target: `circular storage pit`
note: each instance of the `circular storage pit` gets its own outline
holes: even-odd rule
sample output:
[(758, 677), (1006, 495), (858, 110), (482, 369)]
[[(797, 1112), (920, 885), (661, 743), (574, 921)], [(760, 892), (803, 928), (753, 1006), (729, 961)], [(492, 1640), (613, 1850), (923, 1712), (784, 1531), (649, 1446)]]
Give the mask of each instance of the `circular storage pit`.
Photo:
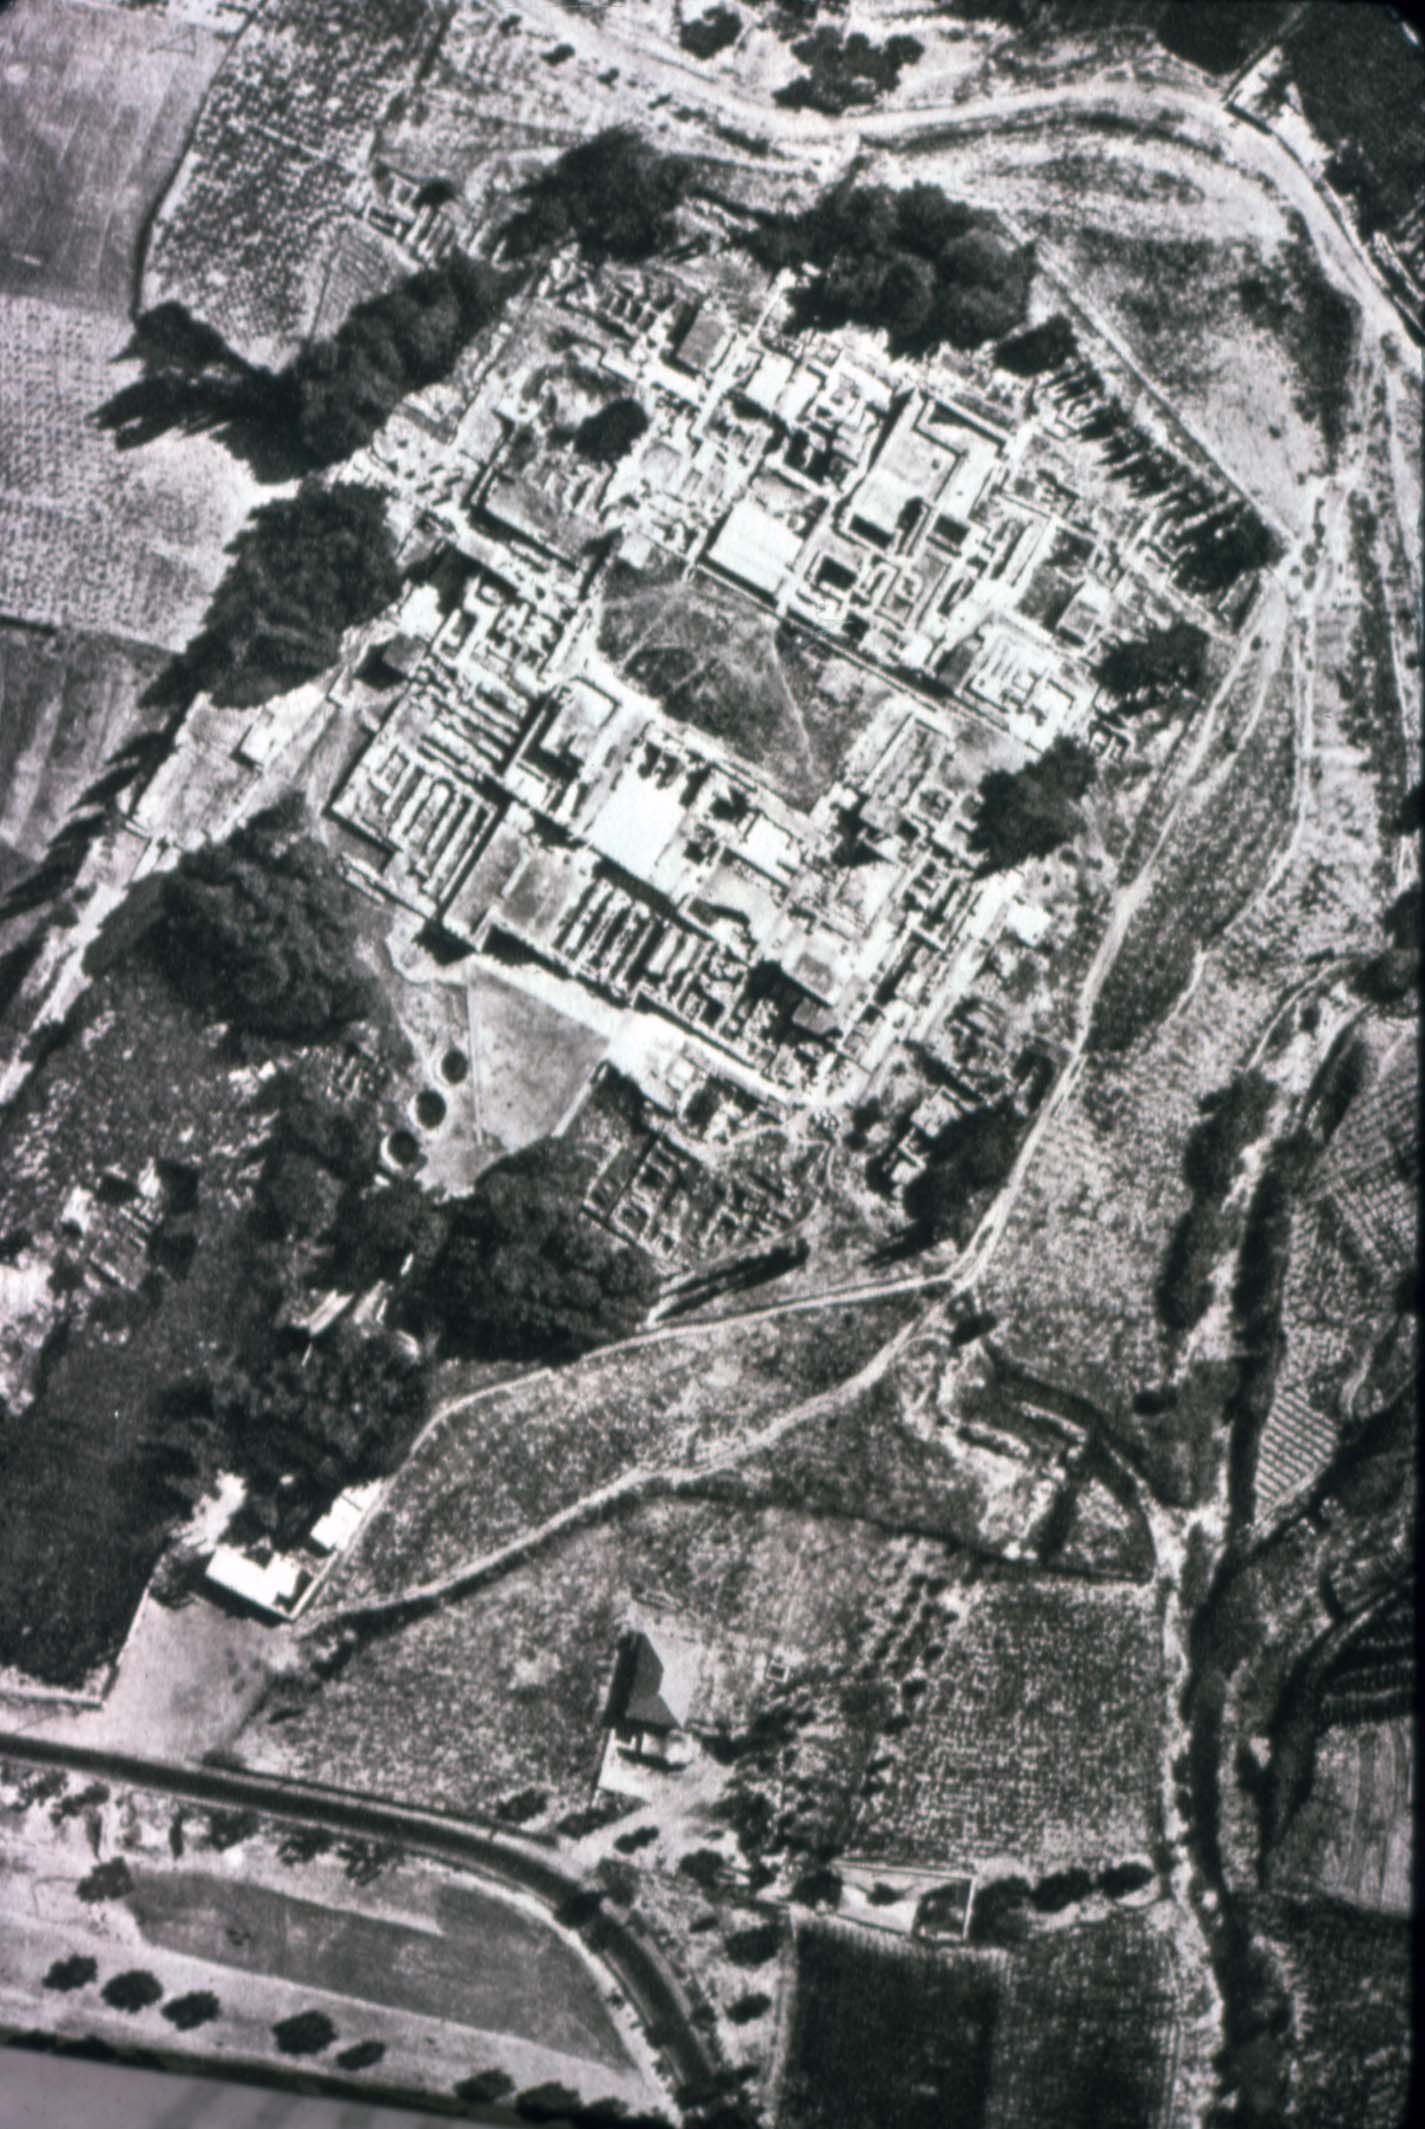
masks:
[(422, 1090), (416, 1097), (414, 1106), (417, 1119), (423, 1130), (430, 1131), (436, 1130), (445, 1119), (447, 1112), (447, 1105), (444, 1097), (434, 1090), (428, 1088)]
[(456, 1047), (451, 1047), (445, 1054), (441, 1063), (441, 1074), (449, 1085), (456, 1086), (462, 1084), (469, 1075), (469, 1062), (464, 1052)]
[(400, 1167), (411, 1167), (416, 1161), (420, 1151), (418, 1141), (413, 1133), (403, 1126), (392, 1132), (387, 1142), (387, 1151), (392, 1161)]

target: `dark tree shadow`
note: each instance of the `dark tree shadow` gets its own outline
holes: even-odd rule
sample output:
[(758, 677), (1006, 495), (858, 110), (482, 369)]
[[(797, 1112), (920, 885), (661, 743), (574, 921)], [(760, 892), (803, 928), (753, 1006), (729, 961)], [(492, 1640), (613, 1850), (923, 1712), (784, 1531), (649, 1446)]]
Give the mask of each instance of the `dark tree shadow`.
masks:
[(194, 318), (179, 304), (171, 301), (144, 313), (117, 361), (138, 364), (142, 373), (114, 392), (92, 417), (123, 451), (142, 448), (169, 434), (212, 434), (264, 484), (288, 482), (314, 470), (315, 461), (299, 440), (296, 397), (291, 375), (252, 364), (230, 349), (215, 329)]
[(120, 450), (138, 450), (169, 434), (213, 436), (264, 485), (285, 484), (314, 470), (318, 462), (301, 443), (296, 431), (294, 398), (286, 377), (268, 371), (183, 373), (164, 367), (152, 368), (119, 389), (92, 416), (97, 425), (111, 435)]

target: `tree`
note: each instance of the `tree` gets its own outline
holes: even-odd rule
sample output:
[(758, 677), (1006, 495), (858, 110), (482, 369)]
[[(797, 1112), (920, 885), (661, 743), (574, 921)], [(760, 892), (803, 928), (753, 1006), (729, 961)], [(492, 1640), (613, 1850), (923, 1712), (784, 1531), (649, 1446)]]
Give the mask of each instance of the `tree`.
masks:
[(296, 434), (315, 465), (334, 465), (368, 442), (407, 393), (446, 377), (471, 339), (500, 313), (512, 284), (510, 278), (456, 250), (437, 266), (419, 270), (391, 290), (356, 306), (334, 336), (313, 342), (296, 356), (284, 380), (292, 401)]
[(923, 55), (923, 46), (913, 37), (897, 34), (878, 46), (860, 30), (845, 35), (823, 26), (792, 45), (793, 53), (808, 68), (807, 74), (775, 93), (774, 102), (793, 109), (809, 108), (834, 116), (852, 107), (873, 104), (879, 91), (896, 87), (902, 70)]
[(135, 2015), (161, 2001), (164, 1991), (156, 1978), (149, 1971), (134, 1969), (121, 1972), (112, 1978), (101, 1991), (104, 2001), (112, 2007), (129, 2015)]
[(1093, 754), (1080, 740), (1059, 738), (1041, 755), (1016, 770), (992, 769), (980, 781), (969, 837), (970, 848), (982, 856), (986, 872), (1011, 869), (1030, 860), (1047, 856), (1079, 833), (1084, 823), (1077, 803), (1089, 790), (1096, 772)]
[(684, 20), (679, 31), (679, 44), (696, 58), (707, 59), (715, 56), (735, 42), (742, 28), (742, 20), (735, 10), (723, 5), (715, 5), (699, 16)]
[(514, 2080), (501, 2070), (492, 2069), (476, 2073), (455, 2086), (455, 2093), (458, 2098), (471, 2103), (494, 2102), (507, 2097), (514, 2091)]
[(924, 352), (944, 342), (966, 349), (1012, 333), (1023, 319), (1034, 271), (1032, 250), (1006, 244), (987, 215), (948, 197), (936, 186), (920, 183), (896, 192), (887, 187), (833, 186), (801, 214), (766, 214), (748, 244), (760, 261), (774, 272), (797, 266), (806, 274), (793, 299), (796, 323), (831, 331), (853, 322), (883, 329), (896, 352)]
[(347, 1485), (384, 1475), (397, 1467), (429, 1412), (427, 1372), (401, 1341), (384, 1330), (369, 1332), (340, 1322), (308, 1348), (279, 1350), (254, 1377), (236, 1369), (215, 1387), (231, 1454), (236, 1466), (270, 1493), (288, 1473), (299, 1476), (306, 1496), (293, 1506), (305, 1510), (308, 1496), (333, 1495)]
[(839, 1873), (828, 1865), (823, 1864), (801, 1874), (791, 1886), (791, 1898), (800, 1904), (815, 1908), (824, 1907), (835, 1907), (839, 1905), (843, 1889), (843, 1881)]
[(48, 1989), (63, 1992), (69, 1992), (89, 1985), (97, 1977), (97, 1963), (93, 1958), (82, 1955), (70, 1955), (51, 1964), (44, 1978), (43, 1986)]
[(1138, 709), (1154, 706), (1177, 695), (1191, 695), (1201, 690), (1207, 671), (1208, 637), (1200, 627), (1180, 619), (1167, 626), (1111, 646), (1100, 659), (1094, 676), (1122, 702), (1133, 702)]
[(375, 2066), (383, 2060), (386, 2052), (385, 2044), (375, 2040), (366, 2040), (354, 2044), (341, 2052), (335, 2059), (339, 2067), (348, 2071), (362, 2071)]
[(272, 2029), (279, 2051), (288, 2056), (299, 2057), (317, 2054), (328, 2048), (336, 2037), (336, 2029), (328, 2016), (320, 2010), (311, 2009), (292, 2015), (274, 2024)]
[(520, 260), (575, 240), (590, 259), (642, 260), (668, 248), (674, 236), (674, 214), (689, 181), (692, 166), (684, 159), (660, 154), (629, 126), (607, 129), (568, 150), (524, 187), (524, 206), (500, 232), (507, 254)]
[(221, 2008), (218, 1998), (211, 1991), (202, 1990), (191, 1992), (169, 2002), (163, 2006), (162, 2016), (180, 2031), (191, 2031), (219, 2016)]
[(958, 1115), (936, 1136), (926, 1167), (906, 1185), (904, 1207), (920, 1233), (931, 1240), (962, 1235), (968, 1210), (977, 1198), (1000, 1187), (1013, 1167), (1024, 1129), (1012, 1102), (1007, 1100)]
[(449, 1222), (447, 1208), (413, 1179), (403, 1177), (371, 1190), (348, 1191), (340, 1224), (336, 1260), (340, 1277), (356, 1290), (380, 1280), (394, 1278), (408, 1267), (411, 1283), (418, 1288), (426, 1278), (446, 1238)]
[(324, 849), (309, 834), (292, 832), (290, 814), (272, 810), (255, 816), (223, 843), (187, 852), (163, 882), (154, 946), (164, 973), (191, 1002), (247, 1031), (296, 1040), (318, 1040), (374, 1010), (377, 992), (358, 960), (350, 893)]
[(637, 400), (627, 396), (616, 398), (589, 415), (574, 432), (574, 446), (580, 455), (597, 464), (611, 467), (623, 459), (649, 427), (649, 418)]
[(354, 483), (325, 488), (307, 480), (292, 497), (275, 499), (256, 508), (229, 546), (230, 564), (211, 599), (200, 632), (149, 691), (148, 701), (184, 705), (205, 690), (219, 707), (251, 708), (316, 677), (337, 661), (346, 630), (381, 613), (396, 597), (402, 584), (382, 491)]
[(491, 1357), (566, 1359), (633, 1331), (658, 1290), (656, 1270), (643, 1251), (615, 1241), (580, 1211), (588, 1175), (587, 1160), (562, 1141), (545, 1139), (487, 1169), (469, 1196), (451, 1202), (447, 1238), (423, 1287), (426, 1301), (452, 1343)]
[(126, 1896), (132, 1889), (133, 1879), (127, 1863), (121, 1856), (103, 1864), (97, 1864), (77, 1886), (78, 1897), (88, 1905)]

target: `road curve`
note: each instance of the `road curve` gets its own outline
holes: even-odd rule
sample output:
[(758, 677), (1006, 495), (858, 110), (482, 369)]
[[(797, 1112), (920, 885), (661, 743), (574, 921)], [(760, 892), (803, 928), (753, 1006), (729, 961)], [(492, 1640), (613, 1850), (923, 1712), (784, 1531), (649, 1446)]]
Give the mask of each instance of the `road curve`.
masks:
[[(552, 1910), (588, 1884), (532, 1844), (387, 1799), (373, 1799), (284, 1778), (223, 1768), (199, 1767), (0, 1731), (0, 1758), (123, 1782), (198, 1805), (248, 1809), (306, 1827), (382, 1840), (477, 1872), (506, 1888), (533, 1895)], [(584, 1943), (615, 1978), (657, 2052), (667, 2061), (675, 2084), (701, 2087), (718, 2074), (719, 2064), (700, 2038), (681, 1986), (631, 1922), (605, 1912)]]

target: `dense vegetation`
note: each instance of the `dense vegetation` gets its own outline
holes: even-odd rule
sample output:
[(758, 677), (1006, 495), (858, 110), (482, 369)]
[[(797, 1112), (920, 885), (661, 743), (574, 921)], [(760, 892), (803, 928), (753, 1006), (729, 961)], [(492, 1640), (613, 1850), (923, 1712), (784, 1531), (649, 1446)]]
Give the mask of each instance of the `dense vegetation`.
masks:
[(880, 93), (896, 88), (903, 70), (921, 57), (924, 48), (915, 37), (899, 33), (878, 44), (858, 30), (848, 35), (823, 26), (793, 44), (792, 51), (808, 71), (798, 79), (777, 92), (774, 100), (788, 109), (812, 109), (834, 117), (851, 108), (873, 104)]
[(641, 1251), (612, 1239), (579, 1211), (587, 1176), (583, 1156), (564, 1142), (550, 1140), (531, 1145), (488, 1169), (468, 1196), (450, 1203), (445, 1237), (424, 1284), (423, 1297), (451, 1344), (490, 1357), (544, 1359), (570, 1357), (635, 1329), (653, 1299), (657, 1282), (653, 1264)]
[(796, 325), (834, 330), (852, 322), (883, 330), (896, 352), (924, 352), (944, 342), (964, 350), (1013, 333), (1023, 320), (1034, 269), (1032, 249), (1014, 247), (998, 235), (988, 214), (951, 199), (933, 184), (920, 183), (898, 190), (840, 184), (803, 212), (765, 215), (749, 242), (755, 256), (772, 271), (795, 268), (805, 276), (792, 299)]
[(1208, 639), (1203, 629), (1181, 619), (1140, 637), (1116, 642), (1100, 657), (1095, 678), (1113, 693), (1124, 707), (1136, 711), (1181, 702), (1200, 693), (1207, 673)]
[(997, 365), (1016, 375), (1033, 376), (1057, 369), (1072, 358), (1077, 351), (1077, 337), (1071, 321), (1060, 312), (1013, 335), (999, 344), (994, 353)]
[(701, 15), (687, 18), (679, 26), (679, 41), (682, 47), (698, 58), (712, 58), (735, 43), (741, 31), (742, 20), (735, 10), (724, 5), (714, 5)]
[(291, 402), (293, 425), (301, 446), (316, 466), (333, 466), (369, 441), (404, 396), (449, 375), (464, 348), (501, 310), (510, 285), (507, 277), (455, 250), (440, 266), (420, 270), (391, 290), (356, 306), (334, 336), (308, 343), (277, 382)]
[(969, 836), (970, 849), (981, 857), (984, 872), (1003, 871), (1051, 854), (1080, 833), (1084, 824), (1079, 804), (1093, 783), (1096, 771), (1093, 754), (1085, 744), (1072, 738), (1058, 738), (1045, 751), (1016, 770), (994, 769), (985, 772), (978, 789)]
[(1363, 234), (1386, 227), (1399, 237), (1419, 212), (1421, 155), (1425, 148), (1422, 91), (1425, 81), (1419, 45), (1408, 37), (1403, 19), (1410, 11), (1382, 5), (1363, 8), (1315, 5), (1299, 9), (1284, 45), (1289, 74), (1317, 136), (1339, 151), (1326, 175), (1350, 201)]
[(662, 155), (628, 126), (606, 130), (567, 150), (523, 187), (523, 205), (501, 231), (505, 251), (516, 261), (575, 240), (590, 260), (640, 261), (666, 248), (673, 236), (673, 217), (688, 185), (692, 167), (683, 159)]
[(987, 1107), (968, 1111), (951, 1120), (935, 1138), (926, 1166), (907, 1185), (904, 1201), (906, 1212), (923, 1238), (932, 1241), (948, 1236), (964, 1241), (970, 1215), (987, 1194), (999, 1188), (1013, 1167), (1024, 1128), (1012, 1101), (1002, 1101)]
[(319, 1040), (376, 1009), (375, 987), (359, 966), (348, 891), (325, 850), (302, 828), (302, 810), (283, 804), (244, 823), (225, 843), (204, 845), (185, 854), (163, 882), (160, 919), (152, 943), (163, 970), (183, 996), (214, 1017), (249, 1032), (296, 1040)]
[(203, 691), (220, 707), (251, 708), (317, 677), (337, 661), (345, 631), (376, 616), (396, 598), (402, 583), (383, 493), (366, 485), (346, 484), (328, 488), (305, 482), (293, 496), (259, 505), (228, 547), (232, 561), (212, 597), (199, 633), (152, 687), (149, 700), (186, 706)]
[(268, 1354), (255, 1369), (235, 1366), (218, 1379), (216, 1398), (228, 1459), (253, 1484), (255, 1526), (284, 1534), (291, 1517), (280, 1513), (285, 1493), (297, 1488), (292, 1513), (306, 1519), (347, 1485), (386, 1475), (400, 1463), (428, 1413), (428, 1378), (418, 1353), (385, 1331), (364, 1332), (343, 1321), (315, 1342), (295, 1341)]
[(500, 315), (514, 278), (455, 250), (438, 265), (419, 269), (385, 292), (357, 304), (335, 333), (309, 342), (278, 372), (248, 362), (228, 347), (217, 332), (171, 300), (140, 315), (128, 352), (143, 363), (143, 376), (120, 388), (101, 410), (100, 421), (130, 448), (173, 428), (215, 430), (232, 449), (266, 474), (289, 475), (337, 465), (371, 440), (404, 396), (448, 376), (470, 340)]
[(1031, 40), (1046, 43), (1056, 37), (1074, 35), (1153, 34), (1168, 52), (1219, 76), (1238, 71), (1259, 48), (1278, 33), (1292, 12), (1289, 0), (1207, 0), (1089, 0), (950, 0), (951, 9), (965, 20), (997, 22)]
[(623, 459), (649, 427), (649, 417), (636, 398), (621, 396), (608, 402), (585, 418), (574, 432), (574, 447), (579, 454), (597, 465), (613, 466)]
[(1182, 1170), (1190, 1192), (1190, 1204), (1175, 1226), (1155, 1288), (1155, 1305), (1163, 1326), (1175, 1333), (1185, 1333), (1203, 1316), (1212, 1299), (1212, 1276), (1224, 1245), (1223, 1205), (1237, 1175), (1243, 1153), (1261, 1134), (1270, 1110), (1273, 1088), (1259, 1072), (1239, 1073), (1224, 1089), (1203, 1099), (1200, 1120), (1186, 1138)]

